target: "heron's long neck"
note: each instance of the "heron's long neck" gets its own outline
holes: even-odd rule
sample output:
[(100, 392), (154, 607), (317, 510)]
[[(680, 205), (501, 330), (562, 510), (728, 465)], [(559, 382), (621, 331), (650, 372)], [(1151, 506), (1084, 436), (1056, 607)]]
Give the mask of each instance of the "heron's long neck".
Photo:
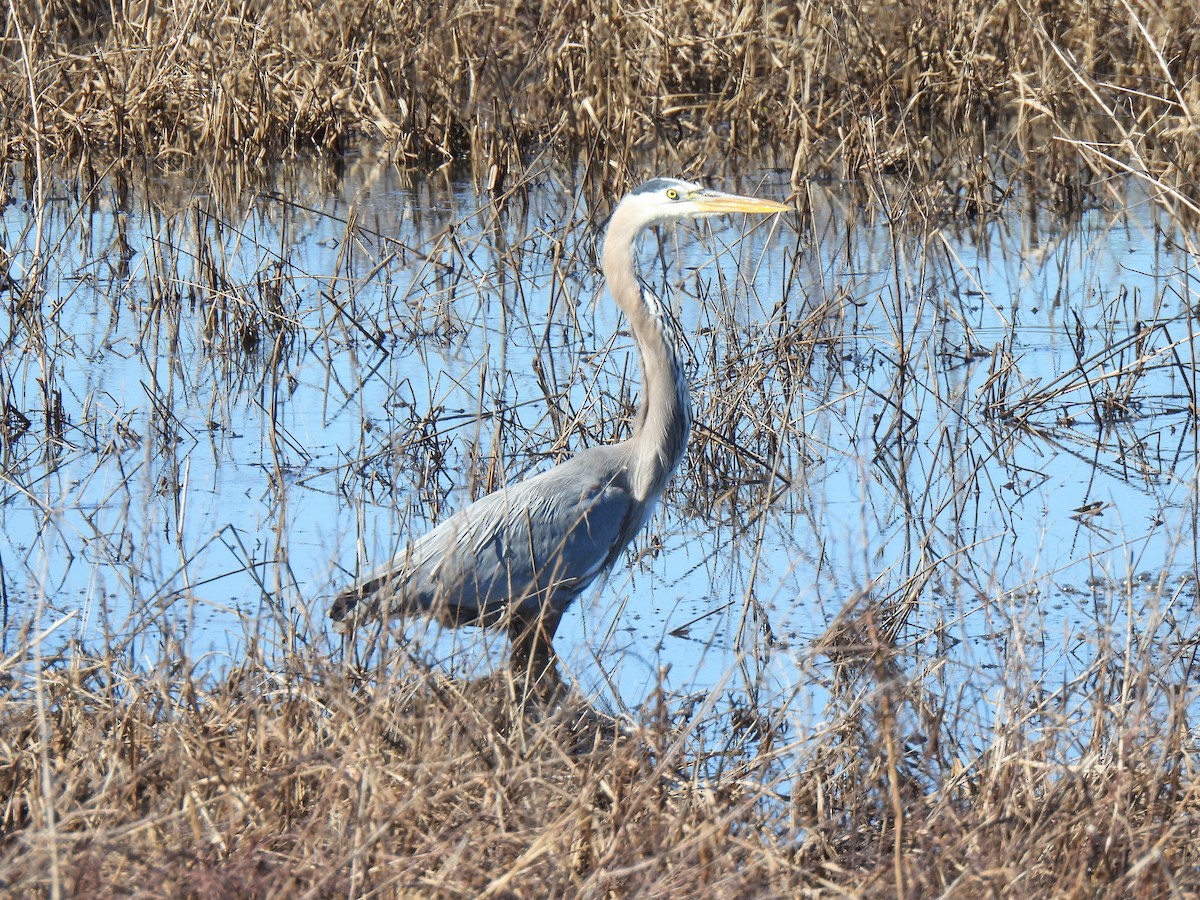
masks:
[(632, 472), (634, 489), (641, 498), (655, 500), (685, 454), (691, 423), (690, 397), (685, 368), (679, 354), (681, 343), (673, 322), (658, 300), (638, 282), (632, 253), (624, 248), (633, 248), (636, 231), (621, 221), (619, 211), (610, 223), (603, 254), (603, 268), (610, 292), (627, 317), (640, 353), (642, 394), (633, 434), (628, 443), (632, 451)]

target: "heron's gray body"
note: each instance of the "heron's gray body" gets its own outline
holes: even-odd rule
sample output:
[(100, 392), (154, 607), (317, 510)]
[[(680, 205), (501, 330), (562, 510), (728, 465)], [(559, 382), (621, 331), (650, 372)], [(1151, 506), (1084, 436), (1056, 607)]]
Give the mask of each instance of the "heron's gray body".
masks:
[[(364, 577), (337, 598), (330, 615), (336, 620), (381, 612), (390, 615), (429, 611), (448, 624), (497, 625), (509, 617), (516, 623), (531, 625), (541, 617), (553, 626), (572, 602), (608, 570), (653, 513), (659, 496), (685, 455), (692, 417), (684, 365), (677, 351), (680, 341), (673, 319), (644, 287), (642, 301), (653, 315), (639, 323), (645, 340), (659, 344), (675, 396), (664, 395), (641, 407), (632, 438), (617, 444), (589, 448), (549, 470), (493, 492), (452, 515), (394, 559)], [(647, 428), (658, 432), (649, 441)]]
[(607, 572), (652, 514), (658, 499), (685, 454), (691, 422), (688, 382), (679, 349), (682, 342), (673, 321), (658, 299), (637, 280), (633, 251), (638, 234), (651, 224), (723, 212), (779, 212), (787, 208), (781, 204), (713, 192), (688, 182), (658, 178), (642, 184), (621, 202), (611, 218), (604, 243), (603, 266), (610, 292), (627, 317), (640, 353), (643, 392), (631, 438), (614, 445), (589, 448), (551, 469), (487, 495), (448, 518), (387, 564), (363, 577), (336, 597), (329, 616), (346, 626), (367, 617), (429, 612), (450, 624), (506, 625), (514, 641), (514, 665), (529, 666), (532, 658), (544, 671), (553, 666), (552, 636), (564, 611), (581, 593)]
[(592, 448), (543, 473), (493, 492), (442, 522), (394, 560), (359, 581), (353, 602), (387, 603), (390, 616), (427, 610), (449, 624), (496, 625), (508, 618), (531, 625), (541, 616), (556, 623), (570, 603), (610, 568), (618, 554), (641, 527), (652, 507), (638, 503), (622, 445)]

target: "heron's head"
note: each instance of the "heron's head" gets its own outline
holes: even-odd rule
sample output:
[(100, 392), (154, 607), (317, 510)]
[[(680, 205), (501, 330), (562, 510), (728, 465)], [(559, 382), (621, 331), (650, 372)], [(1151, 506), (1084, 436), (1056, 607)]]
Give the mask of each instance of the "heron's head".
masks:
[(647, 181), (636, 188), (622, 200), (618, 208), (620, 215), (635, 229), (671, 221), (729, 213), (776, 213), (790, 210), (789, 206), (779, 202), (710, 190), (698, 184), (678, 179), (659, 177)]

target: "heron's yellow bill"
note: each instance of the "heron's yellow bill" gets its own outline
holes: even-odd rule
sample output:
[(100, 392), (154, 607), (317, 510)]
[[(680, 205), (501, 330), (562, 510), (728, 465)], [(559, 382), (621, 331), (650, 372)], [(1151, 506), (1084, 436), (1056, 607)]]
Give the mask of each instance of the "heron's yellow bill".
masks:
[(693, 199), (700, 211), (707, 213), (775, 213), (789, 211), (792, 207), (776, 201), (713, 191), (707, 191)]

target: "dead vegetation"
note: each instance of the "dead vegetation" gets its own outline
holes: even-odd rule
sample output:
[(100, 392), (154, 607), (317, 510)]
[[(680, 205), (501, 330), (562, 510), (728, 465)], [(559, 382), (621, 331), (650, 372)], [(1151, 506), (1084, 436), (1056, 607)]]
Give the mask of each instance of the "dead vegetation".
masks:
[(855, 178), (874, 173), (901, 175), (914, 187), (930, 188), (939, 208), (968, 213), (991, 210), (1019, 182), (1069, 205), (1107, 198), (1104, 181), (1115, 172), (1132, 172), (1195, 203), (1200, 161), (1197, 33), (1188, 4), (1072, 1), (1049, 6), (906, 0), (900, 3), (669, 2), (633, 7), (609, 3), (427, 3), (412, 1), (334, 4), (187, 0), (121, 3), (11, 3), (0, 28), (0, 158), (65, 155), (86, 171), (103, 159), (155, 159), (167, 165), (206, 166), (236, 160), (262, 165), (284, 153), (339, 152), (364, 141), (381, 144), (403, 165), (433, 166), (466, 158), (483, 184), (502, 188), (542, 148), (600, 150), (620, 181), (649, 143), (658, 144), (668, 169), (689, 170), (699, 161), (770, 155), (797, 179), (818, 175)]
[[(882, 637), (869, 614), (844, 622), (822, 648), (835, 662), (834, 719), (802, 734), (782, 707), (687, 708), (664, 697), (618, 735), (571, 711), (516, 710), (503, 678), (472, 684), (450, 681), (392, 654), (390, 665), (365, 672), (331, 663), (325, 649), (300, 645), (272, 660), (254, 650), (217, 681), (196, 678), (193, 660), (168, 652), (152, 670), (129, 665), (119, 644), (100, 657), (78, 652), (69, 661), (10, 657), (0, 675), (0, 882), (8, 895), (175, 896), (750, 896), (1187, 896), (1200, 888), (1196, 738), (1188, 723), (1195, 690), (1187, 676), (1194, 648), (1164, 659), (1158, 629), (1128, 648), (1099, 645), (1093, 666), (1071, 682), (1049, 689), (1017, 662), (966, 692), (934, 672), (914, 675), (911, 653)], [(995, 721), (981, 721), (969, 698), (986, 689), (1003, 691)]]

